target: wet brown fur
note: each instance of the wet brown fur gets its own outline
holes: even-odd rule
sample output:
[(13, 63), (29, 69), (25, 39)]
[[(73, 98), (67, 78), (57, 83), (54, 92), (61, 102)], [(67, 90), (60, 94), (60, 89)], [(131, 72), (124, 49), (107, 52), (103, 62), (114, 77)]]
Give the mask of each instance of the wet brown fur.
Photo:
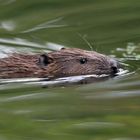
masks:
[[(19, 54), (15, 53), (6, 58), (4, 58), (0, 59), (0, 78), (15, 78), (36, 77), (60, 77), (77, 75), (94, 74), (109, 74), (113, 73), (111, 68), (112, 64), (111, 58), (105, 55), (96, 52), (83, 50), (74, 48), (73, 49), (69, 48), (65, 49), (62, 49), (58, 51), (51, 52), (47, 54), (45, 54), (47, 57), (48, 64), (43, 64), (38, 61), (45, 58), (40, 58), (44, 56), (43, 55), (37, 54), (33, 55), (25, 54)], [(86, 59), (86, 62), (83, 64), (81, 63), (81, 59)]]

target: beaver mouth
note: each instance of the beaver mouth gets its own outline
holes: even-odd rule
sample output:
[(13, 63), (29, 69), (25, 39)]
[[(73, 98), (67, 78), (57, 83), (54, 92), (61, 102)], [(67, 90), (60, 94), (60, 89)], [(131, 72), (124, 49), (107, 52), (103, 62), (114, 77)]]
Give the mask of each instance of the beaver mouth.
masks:
[(118, 72), (120, 72), (120, 68), (122, 68), (122, 65), (116, 60), (112, 58), (110, 60), (110, 67), (111, 75), (117, 75)]
[(106, 69), (108, 68), (102, 69), (104, 68), (100, 69), (97, 69), (94, 73), (97, 75), (103, 75), (103, 74), (107, 75), (116, 76), (117, 74), (118, 73), (119, 73), (121, 68), (113, 67), (110, 68)]
[(119, 70), (116, 66), (112, 66), (111, 69), (112, 70), (111, 73), (114, 74), (118, 73), (119, 71)]

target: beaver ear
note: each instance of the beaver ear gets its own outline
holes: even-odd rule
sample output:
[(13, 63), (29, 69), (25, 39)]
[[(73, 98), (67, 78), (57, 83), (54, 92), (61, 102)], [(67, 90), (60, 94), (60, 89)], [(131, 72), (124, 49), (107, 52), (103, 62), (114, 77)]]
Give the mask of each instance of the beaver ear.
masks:
[(53, 62), (52, 56), (51, 58), (50, 56), (46, 54), (42, 54), (41, 56), (40, 54), (39, 61), (39, 65), (43, 66), (47, 66), (49, 64)]
[(63, 47), (59, 50), (62, 50), (67, 49)]

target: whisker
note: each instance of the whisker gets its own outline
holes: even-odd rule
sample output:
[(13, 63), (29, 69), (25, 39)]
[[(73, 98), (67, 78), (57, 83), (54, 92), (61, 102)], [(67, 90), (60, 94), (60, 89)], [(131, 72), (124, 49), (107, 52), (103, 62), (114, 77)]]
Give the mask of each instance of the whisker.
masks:
[(79, 32), (78, 34), (82, 39), (89, 47), (91, 51), (93, 51), (93, 47), (89, 41), (87, 40), (85, 34), (83, 37)]

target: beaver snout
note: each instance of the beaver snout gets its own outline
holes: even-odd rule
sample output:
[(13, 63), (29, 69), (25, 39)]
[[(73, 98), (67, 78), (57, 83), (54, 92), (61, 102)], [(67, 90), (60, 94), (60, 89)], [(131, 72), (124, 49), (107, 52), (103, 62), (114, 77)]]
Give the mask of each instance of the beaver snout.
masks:
[(120, 68), (120, 65), (118, 61), (114, 59), (111, 58), (110, 61), (111, 73), (114, 74), (118, 73)]

